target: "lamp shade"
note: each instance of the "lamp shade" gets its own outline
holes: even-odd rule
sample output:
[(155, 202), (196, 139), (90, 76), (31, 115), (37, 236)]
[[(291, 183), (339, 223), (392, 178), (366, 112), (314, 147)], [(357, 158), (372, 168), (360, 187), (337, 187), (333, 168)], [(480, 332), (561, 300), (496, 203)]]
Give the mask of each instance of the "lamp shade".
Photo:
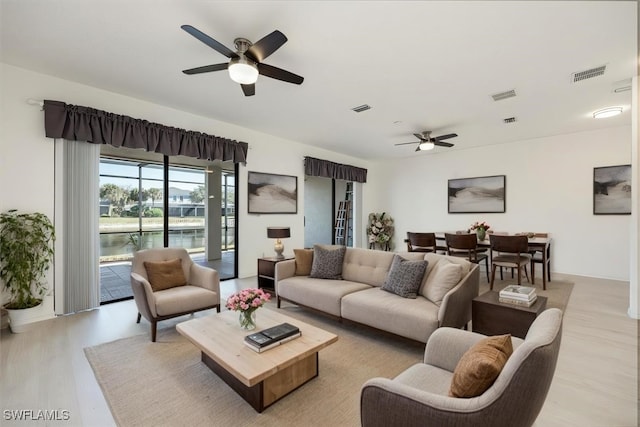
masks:
[(268, 238), (278, 238), (276, 239), (285, 238), (289, 238), (290, 236), (290, 228), (288, 227), (269, 227), (268, 226), (267, 231)]

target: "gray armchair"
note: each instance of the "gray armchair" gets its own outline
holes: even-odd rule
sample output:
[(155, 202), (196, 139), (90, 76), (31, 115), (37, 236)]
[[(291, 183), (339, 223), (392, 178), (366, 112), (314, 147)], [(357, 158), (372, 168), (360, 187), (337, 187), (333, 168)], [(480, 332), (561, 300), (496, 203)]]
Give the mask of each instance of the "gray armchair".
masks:
[[(157, 322), (167, 319), (215, 307), (220, 313), (220, 298), (219, 275), (215, 269), (204, 267), (194, 263), (185, 249), (179, 248), (159, 248), (138, 251), (134, 255), (131, 272), (131, 284), (136, 305), (138, 310), (137, 323), (139, 323), (143, 315), (151, 324), (151, 341), (156, 342)], [(181, 259), (181, 264), (187, 285), (175, 287), (154, 292), (149, 281), (144, 261), (154, 262), (174, 260)]]
[(562, 328), (562, 311), (554, 308), (545, 311), (534, 321), (524, 340), (512, 337), (514, 351), (493, 385), (479, 396), (471, 398), (456, 398), (447, 396), (457, 362), (469, 348), (485, 336), (480, 334), (451, 328), (440, 328), (431, 335), (425, 349), (424, 362), (412, 366), (393, 379), (373, 378), (365, 383), (361, 391), (361, 422), (363, 426), (439, 426), (488, 426), (497, 427), (532, 426), (543, 405), (554, 374), (560, 345)]

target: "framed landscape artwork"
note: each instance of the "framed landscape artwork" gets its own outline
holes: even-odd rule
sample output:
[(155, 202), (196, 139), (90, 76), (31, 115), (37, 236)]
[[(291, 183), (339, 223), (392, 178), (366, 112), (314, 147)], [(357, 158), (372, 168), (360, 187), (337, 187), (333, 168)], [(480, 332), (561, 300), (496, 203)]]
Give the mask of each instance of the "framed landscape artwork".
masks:
[(620, 166), (598, 167), (594, 167), (593, 184), (593, 213), (596, 215), (626, 215), (631, 214), (631, 165), (618, 165)]
[(504, 213), (506, 210), (505, 198), (506, 194), (506, 175), (498, 175), (496, 176), (476, 177), (472, 178), (452, 179), (448, 180), (448, 213)]
[(293, 214), (297, 213), (297, 177), (293, 176), (254, 172), (248, 171), (248, 213), (263, 214)]

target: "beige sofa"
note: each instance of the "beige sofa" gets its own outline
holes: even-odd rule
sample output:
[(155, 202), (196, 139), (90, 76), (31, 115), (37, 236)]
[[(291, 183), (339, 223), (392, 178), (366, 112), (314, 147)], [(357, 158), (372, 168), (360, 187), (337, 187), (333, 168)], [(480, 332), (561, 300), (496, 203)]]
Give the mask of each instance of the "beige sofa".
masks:
[[(389, 272), (395, 254), (391, 252), (348, 247), (344, 255), (342, 269), (342, 280), (320, 279), (307, 276), (296, 275), (296, 261), (292, 259), (278, 262), (275, 272), (275, 286), (278, 309), (283, 300), (320, 311), (342, 319), (349, 320), (424, 343), (437, 328), (445, 326), (462, 328), (471, 320), (471, 300), (479, 294), (479, 266), (464, 259), (431, 253), (397, 253), (404, 258), (411, 260), (427, 260), (428, 264), (416, 299), (406, 298), (381, 289)], [(437, 283), (439, 264), (442, 260), (442, 265), (453, 263), (461, 266), (460, 278), (456, 283), (447, 285), (444, 290), (440, 289), (443, 295), (440, 302), (437, 297), (434, 302), (432, 295), (442, 283)]]

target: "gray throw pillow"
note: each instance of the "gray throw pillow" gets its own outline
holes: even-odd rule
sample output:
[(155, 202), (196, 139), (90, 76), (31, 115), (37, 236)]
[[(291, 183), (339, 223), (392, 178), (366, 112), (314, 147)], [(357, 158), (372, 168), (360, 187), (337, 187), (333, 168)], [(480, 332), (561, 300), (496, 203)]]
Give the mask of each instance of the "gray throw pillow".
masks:
[(396, 254), (394, 257), (392, 264), (384, 283), (382, 289), (386, 291), (391, 292), (405, 298), (409, 298), (413, 299), (417, 298), (417, 292), (421, 285), (423, 277), (427, 268), (428, 261), (424, 260), (408, 260)]
[(342, 279), (342, 266), (344, 257), (346, 250), (346, 246), (332, 246), (314, 245), (313, 261), (311, 271), (309, 277), (313, 278), (330, 279)]

